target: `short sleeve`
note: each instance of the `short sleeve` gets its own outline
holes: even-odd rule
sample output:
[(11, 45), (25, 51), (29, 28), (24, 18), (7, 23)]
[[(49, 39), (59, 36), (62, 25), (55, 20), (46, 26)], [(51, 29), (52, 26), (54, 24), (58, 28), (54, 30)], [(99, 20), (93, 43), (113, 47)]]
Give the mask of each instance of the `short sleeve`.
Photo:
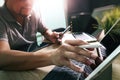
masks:
[(41, 33), (42, 34), (44, 34), (48, 28), (46, 27), (42, 21), (41, 16), (40, 15), (36, 15), (34, 11), (32, 15), (34, 21), (32, 21), (36, 23), (37, 31)]
[(6, 25), (4, 21), (0, 18), (0, 40), (4, 40), (8, 41), (7, 32)]

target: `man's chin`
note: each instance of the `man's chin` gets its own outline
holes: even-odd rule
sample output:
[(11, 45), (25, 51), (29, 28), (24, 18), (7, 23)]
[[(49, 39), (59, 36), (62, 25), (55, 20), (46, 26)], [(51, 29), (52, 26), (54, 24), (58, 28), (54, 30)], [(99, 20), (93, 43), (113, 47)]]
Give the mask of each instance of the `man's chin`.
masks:
[(30, 16), (32, 14), (21, 14), (21, 16), (26, 17)]
[(26, 11), (20, 13), (22, 14), (19, 14), (25, 17), (30, 16), (32, 12), (31, 11), (25, 12)]

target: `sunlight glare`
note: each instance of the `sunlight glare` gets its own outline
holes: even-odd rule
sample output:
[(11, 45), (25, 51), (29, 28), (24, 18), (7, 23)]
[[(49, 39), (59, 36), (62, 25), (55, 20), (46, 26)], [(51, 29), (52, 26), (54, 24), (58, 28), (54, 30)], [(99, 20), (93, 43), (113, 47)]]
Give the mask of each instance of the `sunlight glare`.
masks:
[(65, 11), (64, 0), (37, 0), (36, 4), (35, 2), (35, 7), (34, 8), (37, 14), (41, 16), (43, 23), (47, 24), (45, 25), (48, 26), (53, 29), (55, 26), (58, 27), (66, 27), (66, 23), (65, 16), (66, 18), (65, 13)]

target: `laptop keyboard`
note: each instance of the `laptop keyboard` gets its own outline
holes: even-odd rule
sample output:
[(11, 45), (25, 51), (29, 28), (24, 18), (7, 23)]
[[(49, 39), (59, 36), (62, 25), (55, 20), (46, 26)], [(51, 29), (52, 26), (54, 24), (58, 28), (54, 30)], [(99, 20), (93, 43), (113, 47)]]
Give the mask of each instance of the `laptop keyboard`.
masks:
[[(80, 73), (77, 72), (65, 66), (61, 67), (56, 66), (43, 80), (84, 80), (85, 78), (84, 74)], [(81, 62), (74, 61), (76, 60), (71, 60), (73, 63), (83, 68), (83, 70), (84, 68), (86, 72), (90, 73), (91, 71), (90, 70), (92, 69), (88, 70), (90, 69), (86, 67), (88, 66), (84, 66), (86, 65), (81, 63)]]
[(75, 33), (74, 31), (73, 36), (77, 39), (79, 39), (85, 41), (96, 41), (96, 38), (90, 35), (83, 32), (79, 33), (77, 32)]
[(102, 47), (100, 47), (100, 52), (104, 58), (105, 57), (107, 56), (106, 53), (106, 49)]

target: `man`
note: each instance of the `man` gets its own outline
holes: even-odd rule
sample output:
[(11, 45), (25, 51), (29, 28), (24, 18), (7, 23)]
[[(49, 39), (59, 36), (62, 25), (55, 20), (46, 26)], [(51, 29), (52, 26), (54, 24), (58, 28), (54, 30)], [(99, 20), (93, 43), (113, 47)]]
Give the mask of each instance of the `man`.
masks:
[[(26, 52), (24, 48), (28, 48), (29, 44), (37, 42), (36, 41), (36, 32), (40, 32), (49, 40), (53, 43), (56, 43), (60, 41), (59, 39), (59, 35), (57, 32), (53, 32), (45, 27), (41, 22), (39, 18), (37, 18), (32, 10), (33, 5), (35, 0), (5, 0), (5, 4), (0, 9), (0, 69), (5, 70), (27, 70), (45, 66), (52, 65), (62, 66), (66, 66), (78, 72), (83, 72), (82, 68), (72, 63), (71, 63), (70, 59), (74, 59), (78, 61), (82, 62), (88, 65), (89, 65), (93, 64), (88, 60), (87, 56), (88, 57), (94, 59), (96, 59), (96, 57), (93, 53), (88, 50), (83, 49), (76, 46), (78, 46), (84, 44), (86, 44), (87, 43), (79, 40), (66, 40), (65, 43), (62, 44), (58, 46), (58, 48), (46, 51), (42, 50), (37, 51), (33, 52)], [(85, 56), (87, 57), (83, 57), (84, 56)]]

